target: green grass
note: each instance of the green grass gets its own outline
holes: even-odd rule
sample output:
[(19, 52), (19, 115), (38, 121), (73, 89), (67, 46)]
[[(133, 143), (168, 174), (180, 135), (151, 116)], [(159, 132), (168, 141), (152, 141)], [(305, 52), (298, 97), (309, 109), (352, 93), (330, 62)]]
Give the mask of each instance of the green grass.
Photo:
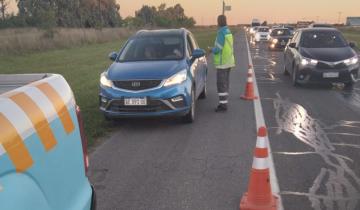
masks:
[(347, 40), (352, 42), (356, 43), (358, 48), (360, 48), (360, 29), (354, 28), (342, 28), (344, 29), (340, 29), (343, 33)]
[[(0, 74), (42, 73), (55, 73), (63, 75), (70, 85), (75, 95), (76, 100), (81, 109), (85, 124), (85, 128), (89, 141), (89, 146), (93, 145), (96, 139), (103, 136), (112, 129), (112, 124), (105, 121), (98, 108), (99, 75), (112, 63), (107, 56), (109, 52), (118, 51), (126, 39), (116, 41), (100, 44), (94, 44), (80, 47), (42, 52), (37, 52), (20, 55), (12, 55), (0, 56)], [(208, 46), (212, 46), (216, 35), (216, 28), (210, 29), (197, 29), (193, 30), (199, 44), (204, 50)]]

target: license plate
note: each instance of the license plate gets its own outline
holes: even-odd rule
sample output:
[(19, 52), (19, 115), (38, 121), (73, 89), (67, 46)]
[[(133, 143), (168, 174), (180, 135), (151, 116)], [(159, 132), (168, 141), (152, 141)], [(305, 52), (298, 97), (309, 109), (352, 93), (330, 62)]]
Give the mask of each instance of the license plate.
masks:
[(147, 104), (147, 99), (145, 98), (126, 98), (124, 101), (125, 106), (146, 106)]
[(326, 72), (328, 73), (323, 73), (323, 77), (326, 78), (338, 78), (339, 77), (339, 73), (337, 72)]

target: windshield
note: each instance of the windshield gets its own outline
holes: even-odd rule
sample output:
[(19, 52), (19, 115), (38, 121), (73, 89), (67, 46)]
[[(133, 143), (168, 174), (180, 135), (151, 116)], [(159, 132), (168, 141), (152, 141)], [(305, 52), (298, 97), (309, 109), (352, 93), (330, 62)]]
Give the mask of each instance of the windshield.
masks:
[(252, 27), (259, 26), (262, 24), (255, 22), (254, 21), (251, 25)]
[(289, 29), (274, 29), (271, 34), (271, 36), (289, 36), (291, 35)]
[(137, 37), (130, 40), (125, 47), (122, 52), (119, 58), (119, 62), (143, 61), (166, 60), (181, 60), (184, 56), (184, 43), (182, 37), (173, 35), (171, 36), (159, 36)]
[(346, 47), (347, 43), (341, 33), (337, 31), (306, 31), (308, 32), (303, 32), (301, 39), (301, 46), (307, 48), (337, 48)]
[(269, 32), (269, 28), (260, 28), (259, 27), (258, 32)]

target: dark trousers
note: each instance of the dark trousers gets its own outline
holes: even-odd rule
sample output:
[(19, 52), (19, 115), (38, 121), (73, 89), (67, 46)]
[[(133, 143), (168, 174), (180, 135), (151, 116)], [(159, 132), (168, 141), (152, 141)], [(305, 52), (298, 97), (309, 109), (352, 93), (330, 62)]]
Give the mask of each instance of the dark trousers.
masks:
[(229, 90), (230, 84), (229, 86), (230, 72), (230, 68), (226, 69), (217, 69), (217, 89), (219, 97), (219, 104), (228, 104)]

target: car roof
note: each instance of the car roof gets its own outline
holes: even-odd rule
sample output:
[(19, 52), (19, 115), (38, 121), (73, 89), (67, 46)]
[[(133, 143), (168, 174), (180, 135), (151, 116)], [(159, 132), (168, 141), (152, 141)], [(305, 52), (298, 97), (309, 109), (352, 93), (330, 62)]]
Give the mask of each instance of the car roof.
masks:
[(135, 37), (139, 37), (156, 36), (167, 36), (176, 35), (180, 36), (184, 35), (189, 32), (187, 29), (182, 28), (180, 29), (168, 29), (150, 30), (141, 30), (136, 33)]
[(321, 31), (335, 31), (339, 32), (339, 30), (335, 28), (331, 28), (321, 27), (318, 28), (316, 27), (312, 28), (306, 28), (298, 29), (299, 31), (306, 32)]

